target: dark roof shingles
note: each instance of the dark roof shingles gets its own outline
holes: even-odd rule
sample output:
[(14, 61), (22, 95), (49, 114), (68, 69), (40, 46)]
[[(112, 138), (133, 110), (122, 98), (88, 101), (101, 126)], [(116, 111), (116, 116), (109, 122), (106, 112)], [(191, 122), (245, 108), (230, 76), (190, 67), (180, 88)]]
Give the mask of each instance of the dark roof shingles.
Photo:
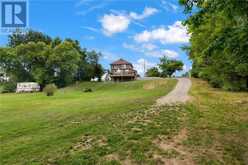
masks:
[(121, 59), (120, 59), (116, 61), (111, 64), (112, 65), (121, 65), (126, 64), (133, 65), (131, 63), (125, 60)]

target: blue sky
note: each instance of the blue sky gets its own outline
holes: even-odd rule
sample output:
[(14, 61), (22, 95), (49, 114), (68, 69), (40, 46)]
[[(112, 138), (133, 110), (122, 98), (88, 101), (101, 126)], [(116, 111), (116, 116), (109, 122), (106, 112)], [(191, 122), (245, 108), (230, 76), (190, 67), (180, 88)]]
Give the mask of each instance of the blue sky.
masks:
[[(71, 38), (79, 40), (82, 46), (90, 50), (93, 49), (102, 52), (103, 56), (101, 62), (107, 69), (110, 63), (119, 58), (123, 58), (133, 63), (135, 67), (142, 76), (143, 72), (143, 65), (145, 60), (146, 68), (154, 66), (159, 62), (159, 58), (164, 55), (170, 58), (180, 59), (185, 63), (184, 70), (190, 69), (191, 63), (188, 59), (187, 55), (181, 50), (181, 47), (188, 44), (189, 36), (187, 33), (186, 28), (181, 25), (181, 21), (185, 20), (186, 16), (183, 12), (183, 8), (180, 7), (177, 0), (29, 0), (29, 24), (30, 28), (43, 32), (53, 37), (58, 36), (62, 38)], [(7, 36), (0, 35), (0, 46), (7, 44)]]

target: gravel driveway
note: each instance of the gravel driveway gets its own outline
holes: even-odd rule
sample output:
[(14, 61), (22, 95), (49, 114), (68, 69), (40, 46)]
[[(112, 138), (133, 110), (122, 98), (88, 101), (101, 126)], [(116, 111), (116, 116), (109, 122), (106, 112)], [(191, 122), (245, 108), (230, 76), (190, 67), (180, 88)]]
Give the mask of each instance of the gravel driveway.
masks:
[(178, 82), (174, 90), (172, 91), (167, 95), (162, 97), (157, 100), (157, 105), (159, 106), (167, 104), (182, 103), (184, 103), (189, 100), (188, 92), (191, 87), (191, 80), (187, 78), (177, 78)]

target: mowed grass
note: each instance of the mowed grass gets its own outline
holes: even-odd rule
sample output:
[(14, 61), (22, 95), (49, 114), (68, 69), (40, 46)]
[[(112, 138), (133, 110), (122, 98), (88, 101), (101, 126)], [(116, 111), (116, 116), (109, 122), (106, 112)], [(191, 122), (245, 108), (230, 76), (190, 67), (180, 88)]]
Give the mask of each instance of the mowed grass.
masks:
[[(176, 80), (140, 81), (116, 84), (110, 83), (83, 83), (61, 90), (53, 97), (49, 98), (41, 94), (1, 95), (1, 118), (0, 122), (1, 134), (1, 158), (2, 164), (63, 165), (127, 165), (131, 164), (150, 165), (177, 164), (224, 165), (248, 165), (248, 92), (229, 92), (211, 88), (206, 82), (196, 79), (192, 79), (193, 85), (190, 92), (192, 98), (190, 102), (184, 105), (175, 105), (156, 107), (151, 106), (159, 96), (164, 95), (175, 87)], [(94, 93), (82, 93), (83, 88), (93, 88)]]
[(248, 165), (248, 92), (228, 92), (212, 88), (204, 81), (193, 79), (193, 86), (191, 90), (191, 94), (193, 97), (192, 102), (186, 106), (186, 121), (184, 124), (188, 131), (188, 137), (186, 141), (184, 141), (185, 147), (191, 152), (196, 164), (207, 164), (211, 165), (214, 164), (237, 165)]
[[(60, 90), (52, 97), (46, 97), (43, 93), (23, 94), (6, 94), (0, 95), (0, 118), (1, 158), (1, 164), (94, 164), (100, 161), (103, 156), (115, 152), (120, 151), (123, 147), (127, 147), (124, 143), (127, 136), (123, 135), (121, 129), (128, 129), (127, 122), (133, 117), (132, 113), (139, 111), (143, 112), (153, 104), (158, 97), (165, 95), (174, 88), (177, 80), (155, 80), (151, 81), (139, 81), (123, 83), (82, 83)], [(93, 93), (84, 93), (83, 88), (93, 88)], [(82, 138), (89, 142), (85, 145), (81, 145)], [(98, 147), (101, 142), (103, 148), (97, 149), (94, 146)], [(135, 160), (139, 160), (139, 153), (137, 153)], [(145, 157), (141, 155), (141, 160), (145, 160)], [(130, 136), (136, 136), (133, 132)]]

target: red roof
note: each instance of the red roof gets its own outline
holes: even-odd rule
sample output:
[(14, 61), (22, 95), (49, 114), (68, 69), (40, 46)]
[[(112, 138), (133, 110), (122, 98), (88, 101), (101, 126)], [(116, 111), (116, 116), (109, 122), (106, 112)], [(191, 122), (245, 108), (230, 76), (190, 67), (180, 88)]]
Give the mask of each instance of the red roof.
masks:
[(112, 65), (121, 65), (126, 64), (133, 65), (131, 63), (125, 60), (121, 59), (120, 59), (116, 61), (111, 64)]

